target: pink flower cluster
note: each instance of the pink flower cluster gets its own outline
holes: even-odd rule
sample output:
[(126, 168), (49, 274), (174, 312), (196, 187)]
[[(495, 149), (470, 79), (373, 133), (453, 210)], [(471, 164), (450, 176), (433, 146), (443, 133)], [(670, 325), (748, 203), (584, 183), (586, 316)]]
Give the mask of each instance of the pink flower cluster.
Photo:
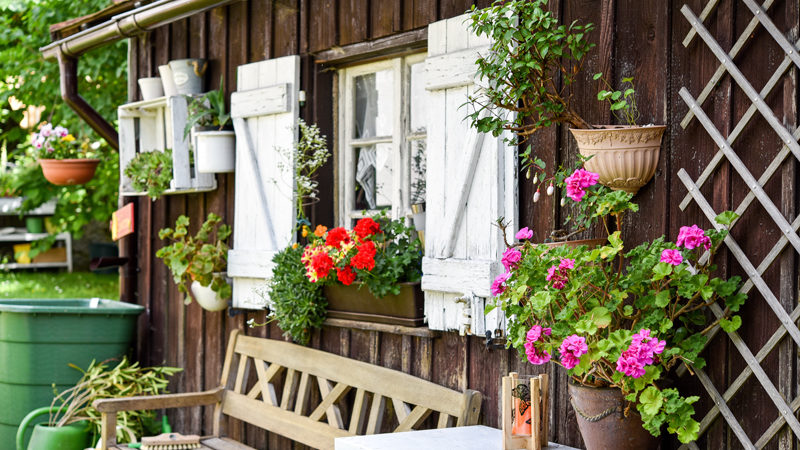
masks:
[(564, 339), (559, 349), (561, 356), (561, 364), (567, 369), (573, 369), (579, 362), (580, 356), (588, 352), (588, 347), (584, 338), (574, 334)]
[(583, 169), (578, 169), (571, 175), (565, 179), (567, 196), (576, 202), (580, 202), (583, 198), (585, 194), (585, 189), (596, 184), (597, 184), (600, 175)]
[(703, 246), (706, 250), (710, 250), (711, 243), (710, 238), (705, 235), (704, 231), (695, 224), (690, 227), (684, 226), (680, 228), (676, 243), (678, 246), (682, 246), (690, 250)]
[(509, 272), (517, 266), (522, 257), (521, 252), (517, 249), (513, 247), (508, 247), (505, 251), (502, 256), (501, 261), (507, 272)]
[(660, 354), (664, 351), (666, 343), (663, 339), (659, 341), (656, 337), (650, 337), (650, 329), (643, 329), (632, 336), (632, 342), (628, 349), (623, 352), (618, 360), (616, 370), (634, 378), (638, 378), (645, 374), (645, 366), (654, 363), (654, 354)]
[(574, 259), (565, 258), (560, 260), (559, 266), (552, 265), (548, 270), (548, 274), (546, 278), (547, 281), (551, 281), (553, 288), (560, 290), (564, 288), (569, 279), (567, 271), (574, 268)]
[(506, 272), (496, 277), (491, 286), (491, 292), (493, 296), (497, 296), (505, 292), (506, 288), (505, 282), (510, 278), (510, 272)]
[(679, 250), (673, 249), (664, 249), (661, 255), (660, 262), (664, 262), (676, 266), (680, 265), (683, 261), (683, 258)]
[(530, 363), (536, 365), (541, 365), (550, 361), (551, 357), (547, 351), (542, 351), (539, 353), (535, 346), (535, 343), (540, 340), (543, 335), (550, 336), (551, 334), (551, 328), (544, 328), (539, 325), (533, 325), (526, 335), (526, 340), (524, 345), (525, 349), (525, 352)]
[(515, 236), (516, 240), (531, 239), (533, 236), (533, 231), (528, 228), (529, 227), (524, 227), (517, 232)]
[[(51, 124), (47, 123), (40, 127), (39, 133), (34, 133), (32, 136), (32, 143), (36, 149), (41, 149), (47, 143), (50, 137), (61, 139), (65, 137), (70, 133), (67, 129), (61, 126), (57, 126), (54, 128)], [(52, 146), (48, 144), (47, 147), (48, 152), (52, 152), (54, 150)]]

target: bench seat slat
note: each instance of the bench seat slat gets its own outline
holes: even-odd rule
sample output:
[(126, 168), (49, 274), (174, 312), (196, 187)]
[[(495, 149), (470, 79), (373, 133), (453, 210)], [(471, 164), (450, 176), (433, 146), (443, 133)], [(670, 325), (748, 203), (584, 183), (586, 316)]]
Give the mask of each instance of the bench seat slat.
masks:
[(315, 448), (334, 450), (334, 438), (352, 436), (349, 432), (331, 427), (325, 423), (314, 421), (306, 417), (282, 410), (280, 407), (268, 405), (262, 402), (250, 399), (243, 395), (227, 391), (223, 403), (223, 413), (227, 415), (268, 430), (293, 440)]

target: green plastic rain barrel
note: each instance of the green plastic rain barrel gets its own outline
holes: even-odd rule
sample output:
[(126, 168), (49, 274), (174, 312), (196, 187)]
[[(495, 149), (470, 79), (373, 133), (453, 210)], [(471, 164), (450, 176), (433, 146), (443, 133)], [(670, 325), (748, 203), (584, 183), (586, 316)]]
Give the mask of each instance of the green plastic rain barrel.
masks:
[(15, 449), (15, 437), (18, 426), (27, 413), (42, 406), (49, 406), (54, 396), (53, 384), (60, 392), (74, 385), (83, 374), (68, 365), (73, 364), (85, 370), (93, 360), (101, 361), (122, 355), (128, 350), (133, 339), (138, 315), (144, 310), (142, 306), (104, 299), (56, 299), (34, 300), (0, 300), (0, 449)]

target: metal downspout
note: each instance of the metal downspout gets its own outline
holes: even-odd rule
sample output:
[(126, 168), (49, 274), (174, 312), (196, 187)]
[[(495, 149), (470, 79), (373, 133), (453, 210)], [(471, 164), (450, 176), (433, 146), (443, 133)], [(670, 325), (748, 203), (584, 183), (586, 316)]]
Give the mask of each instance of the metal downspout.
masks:
[(58, 59), (60, 71), (60, 84), (61, 96), (70, 108), (72, 109), (114, 149), (119, 150), (118, 134), (115, 128), (106, 120), (90, 105), (78, 94), (78, 79), (77, 72), (78, 62), (77, 58), (67, 56), (59, 52)]
[(57, 58), (59, 63), (61, 95), (69, 107), (75, 111), (87, 124), (106, 140), (115, 150), (119, 150), (118, 134), (115, 128), (78, 94), (77, 64), (79, 56), (87, 51), (107, 45), (122, 39), (136, 36), (151, 30), (204, 11), (241, 0), (161, 0), (116, 16), (101, 24), (50, 44), (40, 49), (46, 59)]

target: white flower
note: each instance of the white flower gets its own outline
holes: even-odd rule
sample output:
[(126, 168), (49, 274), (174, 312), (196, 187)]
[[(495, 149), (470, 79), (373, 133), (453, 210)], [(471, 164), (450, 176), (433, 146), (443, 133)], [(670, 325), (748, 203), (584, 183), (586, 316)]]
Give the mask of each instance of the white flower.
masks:
[(554, 192), (554, 186), (551, 182), (550, 184), (547, 188), (546, 192), (548, 196), (551, 196)]

